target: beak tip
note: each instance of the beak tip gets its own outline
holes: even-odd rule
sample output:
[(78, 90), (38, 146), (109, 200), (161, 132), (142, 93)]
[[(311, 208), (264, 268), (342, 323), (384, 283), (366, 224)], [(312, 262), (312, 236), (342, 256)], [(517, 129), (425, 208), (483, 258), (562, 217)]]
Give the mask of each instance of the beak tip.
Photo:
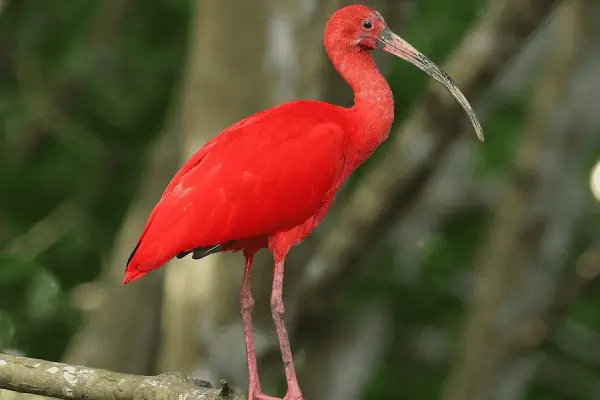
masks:
[(473, 117), (471, 121), (477, 137), (482, 144), (484, 141), (484, 134), (483, 129), (480, 123), (474, 115), (474, 113), (473, 112)]

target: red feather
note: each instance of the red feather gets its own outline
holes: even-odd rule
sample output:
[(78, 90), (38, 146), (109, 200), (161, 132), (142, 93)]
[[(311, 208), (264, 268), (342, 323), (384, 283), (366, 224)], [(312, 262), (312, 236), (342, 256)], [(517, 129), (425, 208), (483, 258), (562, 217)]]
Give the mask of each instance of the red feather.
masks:
[(336, 11), (326, 25), (324, 39), (326, 51), (335, 68), (354, 91), (354, 104), (350, 109), (315, 101), (298, 101), (284, 104), (261, 112), (232, 125), (200, 149), (175, 175), (152, 212), (141, 236), (128, 262), (123, 283), (139, 278), (176, 256), (181, 257), (193, 252), (193, 258), (201, 258), (213, 252), (231, 250), (244, 250), (245, 262), (240, 298), (249, 375), (248, 390), (250, 399), (276, 399), (261, 392), (253, 337), (251, 312), (254, 302), (251, 292), (249, 275), (254, 254), (260, 248), (269, 247), (274, 257), (271, 309), (286, 375), (287, 391), (284, 399), (302, 399), (284, 320), (283, 281), (285, 259), (292, 246), (300, 242), (323, 218), (342, 182), (387, 138), (394, 117), (393, 98), (389, 85), (377, 69), (369, 51), (379, 48), (410, 62), (442, 83), (462, 105), (469, 115), (479, 137), (483, 140), (482, 129), (471, 107), (449, 77), (424, 56), (390, 30), (379, 13), (363, 5), (351, 5)]
[(243, 243), (226, 248), (241, 249), (248, 240), (266, 245), (266, 236), (275, 232), (289, 230), (310, 220), (324, 205), (329, 206), (344, 170), (346, 149), (351, 131), (351, 124), (346, 109), (319, 101), (297, 101), (277, 106), (244, 119), (226, 129), (193, 155), (172, 179), (152, 212), (127, 265), (124, 283), (141, 277), (150, 271), (159, 267), (181, 252), (235, 241)]

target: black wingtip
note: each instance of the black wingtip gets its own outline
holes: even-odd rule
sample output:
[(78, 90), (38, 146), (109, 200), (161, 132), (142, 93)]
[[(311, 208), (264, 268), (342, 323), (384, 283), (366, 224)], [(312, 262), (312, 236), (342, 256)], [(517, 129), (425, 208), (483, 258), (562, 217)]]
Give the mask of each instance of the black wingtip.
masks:
[[(201, 259), (217, 252), (221, 250), (228, 245), (233, 242), (229, 242), (225, 244), (220, 244), (213, 246), (201, 248), (197, 248), (192, 250), (183, 251), (177, 254), (176, 257), (177, 259), (181, 259), (192, 253), (192, 258), (195, 260)], [(128, 260), (128, 265), (131, 260), (139, 247), (140, 243), (138, 243), (134, 249)]]
[(139, 241), (134, 248), (128, 259), (127, 264), (128, 265), (129, 265), (132, 259), (140, 246), (141, 242), (142, 241)]
[(198, 248), (193, 250), (193, 253), (192, 258), (195, 260), (201, 259), (210, 255), (218, 252), (232, 242), (228, 242), (230, 243), (223, 244), (219, 244), (214, 246), (203, 248)]
[(187, 251), (179, 253), (178, 253), (176, 257), (178, 258), (176, 259), (181, 259), (185, 257), (191, 253), (193, 252), (191, 251)]

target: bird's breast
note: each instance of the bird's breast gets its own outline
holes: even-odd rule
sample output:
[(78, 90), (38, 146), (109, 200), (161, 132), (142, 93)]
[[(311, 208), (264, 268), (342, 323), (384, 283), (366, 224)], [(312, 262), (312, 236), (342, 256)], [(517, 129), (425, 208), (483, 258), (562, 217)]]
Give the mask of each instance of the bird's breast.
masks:
[(379, 120), (368, 120), (363, 122), (362, 126), (356, 132), (352, 137), (347, 156), (347, 162), (355, 163), (356, 167), (366, 161), (387, 138), (390, 132), (391, 122)]

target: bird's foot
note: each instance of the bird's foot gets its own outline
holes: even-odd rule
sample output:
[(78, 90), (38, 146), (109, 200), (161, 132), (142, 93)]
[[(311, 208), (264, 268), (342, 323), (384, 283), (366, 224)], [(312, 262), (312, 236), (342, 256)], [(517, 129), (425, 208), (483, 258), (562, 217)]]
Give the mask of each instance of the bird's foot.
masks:
[(288, 392), (283, 399), (281, 398), (269, 396), (263, 393), (259, 392), (249, 393), (249, 400), (303, 400), (303, 397), (301, 393), (292, 393)]
[(270, 396), (260, 392), (256, 392), (254, 393), (250, 393), (248, 399), (251, 400), (283, 400), (283, 399)]
[(283, 400), (303, 400), (303, 396), (299, 388), (295, 390), (288, 390)]

